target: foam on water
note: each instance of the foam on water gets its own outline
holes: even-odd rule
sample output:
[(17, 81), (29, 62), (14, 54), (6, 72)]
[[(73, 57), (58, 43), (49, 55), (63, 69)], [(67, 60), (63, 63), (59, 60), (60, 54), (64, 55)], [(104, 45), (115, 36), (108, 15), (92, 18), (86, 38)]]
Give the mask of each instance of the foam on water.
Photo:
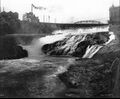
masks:
[(107, 45), (108, 44), (112, 41), (115, 40), (115, 36), (113, 32), (109, 32), (110, 35), (109, 40), (109, 41), (102, 45), (98, 45), (94, 45), (90, 47), (91, 46), (88, 46), (86, 52), (83, 57), (84, 58), (92, 58), (103, 46), (103, 45)]
[(42, 45), (47, 44), (53, 43), (54, 42), (59, 41), (65, 38), (66, 34), (58, 34), (56, 35), (52, 35), (40, 38), (39, 41), (39, 43), (40, 41)]
[(75, 35), (82, 34), (90, 34), (98, 32), (105, 32), (109, 30), (109, 26), (103, 26), (99, 27), (87, 28), (85, 28), (73, 29), (59, 30), (53, 32), (52, 34), (56, 34), (54, 35), (61, 34), (65, 34), (63, 35), (67, 34), (65, 35), (69, 34), (73, 34)]
[[(109, 30), (109, 26), (103, 26), (101, 27), (87, 28), (71, 29), (61, 30), (54, 31), (52, 34), (54, 35), (50, 35), (45, 37), (40, 38), (39, 41), (41, 44), (41, 45), (53, 43), (57, 41), (63, 40), (63, 39), (67, 37), (65, 36), (72, 35), (84, 35), (91, 34), (99, 32), (108, 32)], [(113, 38), (113, 33), (111, 32), (110, 32), (112, 36)]]
[(109, 40), (109, 41), (105, 43), (105, 45), (109, 44), (111, 41), (115, 40), (115, 36), (113, 32), (109, 32), (110, 35)]
[(92, 45), (94, 46), (89, 47), (91, 46), (88, 46), (86, 52), (82, 58), (91, 58), (104, 46), (96, 45)]

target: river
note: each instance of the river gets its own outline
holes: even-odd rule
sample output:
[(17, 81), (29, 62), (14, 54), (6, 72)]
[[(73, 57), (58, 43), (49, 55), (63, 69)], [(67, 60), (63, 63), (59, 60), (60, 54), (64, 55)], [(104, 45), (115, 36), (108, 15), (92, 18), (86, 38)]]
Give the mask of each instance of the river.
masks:
[[(66, 71), (70, 64), (74, 64), (74, 61), (79, 58), (68, 56), (58, 56), (60, 57), (46, 55), (41, 51), (40, 40), (41, 39), (36, 38), (31, 41), (33, 42), (28, 45), (23, 45), (21, 44), (22, 47), (28, 51), (28, 55), (30, 55), (26, 58), (11, 60), (1, 60), (0, 63), (0, 72), (1, 76), (0, 83), (1, 83), (0, 88), (0, 97), (22, 97), (29, 98), (27, 97), (38, 98), (53, 98), (66, 97), (65, 94), (65, 90), (66, 92), (67, 88), (63, 82), (56, 76)], [(75, 32), (74, 30), (73, 32)], [(88, 32), (87, 30), (86, 32)]]

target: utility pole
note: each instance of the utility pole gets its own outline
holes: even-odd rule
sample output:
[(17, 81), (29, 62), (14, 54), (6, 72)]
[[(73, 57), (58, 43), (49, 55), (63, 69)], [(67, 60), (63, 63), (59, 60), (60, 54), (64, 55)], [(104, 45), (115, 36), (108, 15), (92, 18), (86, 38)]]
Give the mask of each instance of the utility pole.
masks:
[(31, 4), (31, 11), (33, 14), (33, 4)]
[(43, 15), (43, 22), (45, 22), (45, 15)]
[(5, 9), (3, 6), (3, 11), (4, 13)]

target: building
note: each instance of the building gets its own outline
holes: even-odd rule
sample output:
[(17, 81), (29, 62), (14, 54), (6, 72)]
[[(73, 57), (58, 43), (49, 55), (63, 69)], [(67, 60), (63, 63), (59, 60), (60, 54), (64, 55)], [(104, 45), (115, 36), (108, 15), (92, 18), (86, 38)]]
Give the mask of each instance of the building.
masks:
[(112, 24), (120, 24), (120, 6), (116, 7), (113, 5), (114, 6), (110, 7), (109, 11), (110, 17), (109, 23)]
[(39, 21), (38, 17), (37, 17), (31, 12), (29, 13), (25, 13), (23, 16), (23, 21), (26, 21), (34, 23), (38, 23)]

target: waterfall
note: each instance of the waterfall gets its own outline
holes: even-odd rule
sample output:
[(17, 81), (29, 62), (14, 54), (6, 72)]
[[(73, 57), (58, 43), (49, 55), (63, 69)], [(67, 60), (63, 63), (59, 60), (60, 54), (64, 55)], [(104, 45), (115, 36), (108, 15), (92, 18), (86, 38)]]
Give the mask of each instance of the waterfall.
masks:
[(113, 32), (110, 32), (108, 26), (107, 27), (83, 28), (75, 29), (59, 30), (52, 33), (52, 35), (49, 35), (36, 40), (35, 38), (35, 41), (34, 39), (32, 44), (26, 47), (29, 51), (29, 56), (34, 57), (39, 57), (41, 54), (53, 56), (71, 56), (85, 58), (91, 58), (101, 49), (115, 39), (115, 36)]
[(79, 57), (84, 58), (91, 58), (102, 48), (108, 44), (113, 40), (115, 39), (115, 36), (113, 32), (110, 32), (108, 27), (97, 27), (97, 28), (79, 29), (72, 29), (64, 30), (60, 30), (53, 32), (53, 35), (44, 37), (40, 39), (40, 43), (41, 41), (43, 44), (41, 50), (42, 48), (43, 53), (47, 54), (48, 55), (59, 55), (57, 56), (63, 55)]
[(91, 46), (88, 46), (86, 52), (82, 58), (91, 58), (104, 46), (96, 45), (92, 45), (94, 46), (89, 47)]

